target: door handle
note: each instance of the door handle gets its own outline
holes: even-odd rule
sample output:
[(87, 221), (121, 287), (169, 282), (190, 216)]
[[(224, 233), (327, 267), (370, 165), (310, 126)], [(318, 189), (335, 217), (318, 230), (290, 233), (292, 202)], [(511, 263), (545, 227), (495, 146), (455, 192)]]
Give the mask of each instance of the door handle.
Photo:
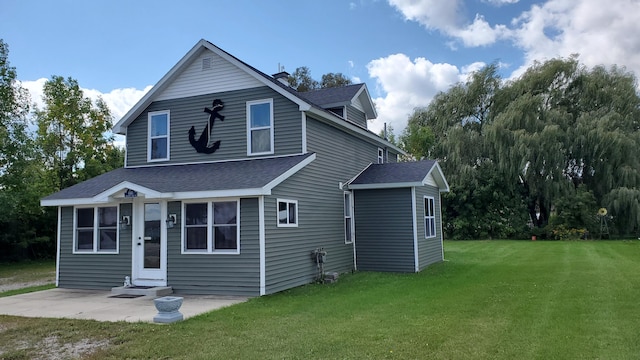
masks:
[(137, 243), (138, 246), (142, 245), (140, 244), (142, 243)]

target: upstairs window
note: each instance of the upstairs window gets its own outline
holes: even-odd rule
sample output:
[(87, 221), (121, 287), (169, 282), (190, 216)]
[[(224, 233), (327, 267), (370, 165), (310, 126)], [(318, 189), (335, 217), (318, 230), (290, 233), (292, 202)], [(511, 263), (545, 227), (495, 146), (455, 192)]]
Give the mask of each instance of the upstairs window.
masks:
[(169, 160), (169, 140), (170, 118), (170, 111), (161, 111), (159, 112), (150, 112), (148, 115), (148, 132), (149, 136), (148, 141), (148, 161), (158, 161)]
[(277, 199), (278, 213), (278, 227), (298, 227), (298, 212), (297, 201), (293, 200), (289, 200)]
[(383, 164), (384, 162), (384, 150), (382, 148), (378, 148), (378, 164)]
[(247, 155), (273, 154), (274, 150), (273, 108), (273, 99), (267, 99), (265, 100), (260, 100), (247, 102)]
[(75, 239), (74, 252), (85, 252), (94, 253), (99, 252), (116, 253), (118, 250), (118, 209), (115, 205), (111, 207), (81, 208), (75, 208), (75, 219), (74, 223), (75, 227)]
[(424, 218), (425, 234), (425, 238), (431, 238), (436, 236), (435, 210), (435, 202), (433, 197), (429, 197), (425, 196), (424, 199)]

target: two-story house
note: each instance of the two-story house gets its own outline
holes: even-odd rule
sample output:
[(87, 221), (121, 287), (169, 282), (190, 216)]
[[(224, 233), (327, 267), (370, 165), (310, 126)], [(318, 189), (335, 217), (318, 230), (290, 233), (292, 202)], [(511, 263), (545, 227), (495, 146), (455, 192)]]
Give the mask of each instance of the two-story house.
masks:
[(169, 286), (179, 293), (259, 296), (312, 282), (318, 275), (318, 269), (340, 273), (357, 270), (416, 272), (443, 258), (440, 194), (449, 187), (436, 161), (396, 162), (403, 150), (366, 129), (368, 120), (376, 117), (375, 108), (365, 84), (299, 93), (286, 85), (286, 73), (268, 76), (207, 41), (201, 40), (113, 127), (115, 132), (126, 136), (126, 165), (43, 198), (41, 205), (58, 207), (57, 259), (56, 285), (65, 288), (109, 288), (121, 285), (125, 276), (130, 276), (134, 285)]

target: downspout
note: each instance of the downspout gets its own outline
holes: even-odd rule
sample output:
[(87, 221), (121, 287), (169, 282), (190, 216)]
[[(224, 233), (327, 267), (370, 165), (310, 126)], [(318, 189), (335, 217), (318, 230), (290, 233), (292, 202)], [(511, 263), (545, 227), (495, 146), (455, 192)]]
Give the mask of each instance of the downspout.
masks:
[(259, 211), (259, 251), (260, 283), (260, 287), (259, 291), (261, 296), (266, 294), (266, 265), (265, 261), (266, 257), (265, 227), (264, 200), (264, 196), (260, 196), (258, 199)]
[(414, 257), (415, 272), (419, 272), (419, 255), (418, 245), (417, 222), (417, 215), (416, 210), (417, 212), (416, 199), (416, 191), (415, 186), (411, 186), (412, 207), (412, 211), (413, 233)]
[(61, 246), (61, 206), (58, 206), (58, 210), (57, 231), (57, 241), (56, 262), (56, 272), (55, 287), (59, 287), (60, 264)]

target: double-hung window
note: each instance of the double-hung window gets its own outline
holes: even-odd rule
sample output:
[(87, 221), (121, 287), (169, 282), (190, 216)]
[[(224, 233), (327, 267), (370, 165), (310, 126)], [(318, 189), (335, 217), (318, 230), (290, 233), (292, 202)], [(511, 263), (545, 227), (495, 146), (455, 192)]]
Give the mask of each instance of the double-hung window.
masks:
[(384, 158), (384, 150), (382, 148), (378, 148), (378, 164), (383, 164), (385, 159)]
[(277, 227), (298, 227), (298, 205), (297, 201), (293, 200), (289, 200), (277, 199), (278, 215), (278, 220)]
[(345, 239), (345, 243), (352, 243), (354, 235), (353, 227), (352, 204), (352, 197), (350, 192), (344, 192), (344, 219)]
[(74, 237), (75, 241), (74, 246), (74, 252), (81, 253), (95, 253), (100, 252), (113, 253), (117, 253), (118, 249), (118, 206), (112, 206), (110, 207), (104, 207), (76, 208), (74, 216)]
[(195, 203), (185, 203), (183, 209), (183, 253), (230, 253), (235, 254), (239, 253), (239, 237), (240, 233), (239, 210), (239, 200), (231, 201), (218, 201)]
[(170, 143), (169, 139), (170, 119), (170, 111), (159, 111), (157, 112), (150, 112), (148, 115), (148, 161), (158, 161), (169, 160), (169, 147)]
[(274, 154), (274, 139), (273, 116), (273, 99), (266, 99), (264, 100), (250, 101), (246, 103), (247, 121), (247, 155)]
[(435, 202), (433, 197), (424, 196), (424, 218), (425, 234), (425, 238), (431, 238), (436, 236), (435, 208)]

